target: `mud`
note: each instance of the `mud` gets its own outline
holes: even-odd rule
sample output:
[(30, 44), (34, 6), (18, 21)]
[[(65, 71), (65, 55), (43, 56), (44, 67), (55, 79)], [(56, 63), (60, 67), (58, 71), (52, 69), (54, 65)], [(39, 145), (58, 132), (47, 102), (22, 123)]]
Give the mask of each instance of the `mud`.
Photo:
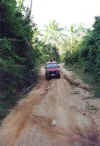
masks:
[[(0, 146), (100, 146), (99, 123), (98, 125), (97, 123), (94, 115), (90, 114), (90, 113), (87, 109), (87, 103), (83, 98), (83, 92), (79, 94), (73, 94), (72, 92), (74, 89), (64, 77), (62, 74), (61, 79), (53, 79), (49, 81), (45, 80), (43, 72), (42, 71), (41, 78), (41, 79), (37, 86), (27, 95), (27, 98), (19, 102), (13, 110), (4, 121), (3, 120), (2, 126), (0, 129)], [(100, 121), (100, 120), (98, 120), (98, 124)]]

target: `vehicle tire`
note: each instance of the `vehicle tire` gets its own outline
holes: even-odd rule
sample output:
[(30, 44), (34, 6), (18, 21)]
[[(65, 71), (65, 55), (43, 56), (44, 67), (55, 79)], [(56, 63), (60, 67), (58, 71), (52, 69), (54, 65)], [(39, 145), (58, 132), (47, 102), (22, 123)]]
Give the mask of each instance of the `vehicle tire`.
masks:
[(61, 79), (59, 78), (61, 77), (59, 73), (57, 77), (57, 78)]
[(46, 80), (49, 80), (50, 78), (48, 74), (46, 74), (45, 77)]

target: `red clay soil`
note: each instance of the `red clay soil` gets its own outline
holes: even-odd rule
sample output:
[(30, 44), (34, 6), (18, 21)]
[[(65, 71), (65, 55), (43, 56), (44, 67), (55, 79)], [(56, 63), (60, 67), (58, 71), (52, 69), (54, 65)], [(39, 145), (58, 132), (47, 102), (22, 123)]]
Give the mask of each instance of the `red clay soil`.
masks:
[(93, 115), (88, 112), (87, 108), (86, 103), (83, 99), (83, 96), (80, 94), (72, 94), (73, 89), (69, 82), (64, 79), (63, 74), (61, 78), (62, 79), (53, 79), (49, 81), (45, 81), (44, 75), (41, 75), (41, 79), (39, 84), (28, 94), (26, 99), (21, 100), (11, 112), (5, 119), (3, 122), (2, 126), (0, 129), (0, 146), (100, 146), (100, 140), (99, 129), (100, 125), (97, 124), (95, 119)]

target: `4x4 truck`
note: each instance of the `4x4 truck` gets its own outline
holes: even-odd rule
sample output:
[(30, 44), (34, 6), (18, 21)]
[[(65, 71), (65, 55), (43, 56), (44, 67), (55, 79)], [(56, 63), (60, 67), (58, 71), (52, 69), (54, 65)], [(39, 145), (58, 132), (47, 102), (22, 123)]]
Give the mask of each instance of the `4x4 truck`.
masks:
[(60, 78), (60, 68), (58, 64), (54, 62), (50, 62), (46, 64), (45, 71), (45, 76), (46, 80), (48, 80), (52, 78)]

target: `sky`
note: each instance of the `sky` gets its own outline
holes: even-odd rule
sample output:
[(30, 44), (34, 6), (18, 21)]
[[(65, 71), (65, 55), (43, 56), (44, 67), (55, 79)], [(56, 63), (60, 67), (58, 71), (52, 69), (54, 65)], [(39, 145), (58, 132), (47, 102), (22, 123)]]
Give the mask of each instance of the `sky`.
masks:
[(46, 25), (49, 24), (50, 19), (51, 20), (55, 20), (63, 26), (70, 26), (72, 24), (84, 24), (90, 26), (92, 26), (94, 22), (94, 17), (100, 15), (100, 0), (33, 0), (33, 3), (32, 14), (37, 25), (41, 27), (46, 24)]

